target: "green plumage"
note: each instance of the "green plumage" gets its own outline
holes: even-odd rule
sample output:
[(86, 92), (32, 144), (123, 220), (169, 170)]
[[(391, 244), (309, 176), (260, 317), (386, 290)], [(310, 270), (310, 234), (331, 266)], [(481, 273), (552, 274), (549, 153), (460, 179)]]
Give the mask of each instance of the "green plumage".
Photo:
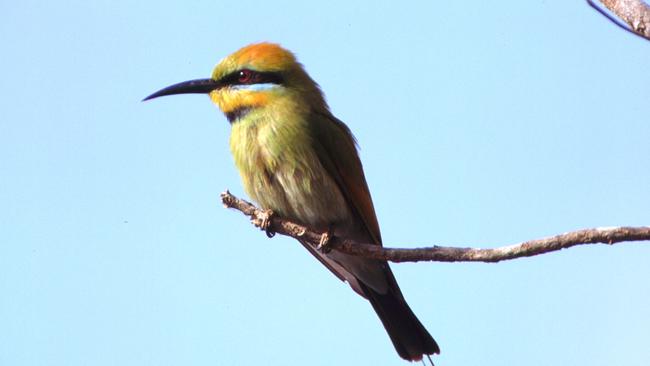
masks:
[[(252, 111), (233, 124), (230, 141), (230, 148), (239, 171), (247, 194), (264, 207), (273, 209), (279, 215), (321, 228), (329, 222), (333, 223), (349, 218), (350, 214), (334, 180), (326, 172), (314, 146), (315, 140), (310, 128), (316, 123), (309, 122), (310, 111), (300, 111), (295, 103), (273, 103), (265, 107)], [(294, 111), (299, 113), (288, 113), (286, 104), (295, 106)]]
[[(331, 231), (333, 235), (363, 243), (381, 245), (381, 236), (372, 201), (357, 151), (355, 140), (347, 126), (331, 114), (318, 86), (308, 75), (290, 52), (275, 44), (263, 43), (245, 47), (221, 61), (214, 70), (212, 78), (181, 83), (164, 89), (147, 98), (180, 93), (208, 93), (212, 99), (228, 117), (232, 125), (230, 148), (247, 194), (264, 208), (273, 210), (278, 215), (300, 222), (320, 231)], [(303, 243), (306, 249), (339, 278), (349, 283), (352, 289), (369, 301), (382, 322), (400, 356), (411, 361), (421, 360), (424, 355), (439, 353), (439, 347), (408, 306), (387, 262), (343, 254), (335, 250), (325, 253), (316, 250), (310, 245)]]

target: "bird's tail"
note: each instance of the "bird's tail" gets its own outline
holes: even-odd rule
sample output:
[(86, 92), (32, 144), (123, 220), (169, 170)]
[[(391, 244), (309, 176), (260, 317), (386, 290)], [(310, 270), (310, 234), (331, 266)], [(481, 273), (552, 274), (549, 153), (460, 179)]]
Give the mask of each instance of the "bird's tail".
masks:
[(424, 355), (429, 355), (441, 353), (439, 347), (435, 341), (429, 333), (424, 327), (410, 308), (399, 291), (390, 291), (386, 294), (380, 294), (367, 286), (361, 284), (362, 289), (382, 322), (396, 350), (401, 357), (410, 361), (418, 361), (422, 359)]

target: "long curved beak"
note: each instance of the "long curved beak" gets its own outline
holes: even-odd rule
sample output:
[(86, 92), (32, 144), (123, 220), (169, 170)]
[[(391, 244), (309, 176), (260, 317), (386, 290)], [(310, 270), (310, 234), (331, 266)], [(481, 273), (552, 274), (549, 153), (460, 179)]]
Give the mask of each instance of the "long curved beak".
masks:
[(162, 89), (150, 95), (142, 100), (145, 101), (159, 97), (178, 94), (188, 94), (192, 93), (197, 94), (207, 94), (223, 85), (217, 81), (212, 79), (196, 79), (175, 84)]

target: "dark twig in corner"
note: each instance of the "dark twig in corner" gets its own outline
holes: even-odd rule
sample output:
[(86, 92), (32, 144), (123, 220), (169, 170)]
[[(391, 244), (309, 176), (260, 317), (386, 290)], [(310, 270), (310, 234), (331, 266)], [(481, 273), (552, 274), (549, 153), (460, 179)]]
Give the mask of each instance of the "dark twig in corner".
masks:
[[(611, 15), (601, 7), (595, 4), (594, 0), (586, 0), (589, 5), (608, 19), (621, 28), (635, 35), (645, 39), (650, 40), (650, 7), (642, 0), (600, 0), (601, 3), (611, 12), (617, 16), (620, 20)], [(627, 25), (623, 24), (623, 20)]]
[[(613, 227), (586, 229), (561, 234), (546, 238), (528, 241), (514, 245), (485, 249), (436, 246), (410, 249), (400, 249), (380, 247), (376, 245), (359, 243), (335, 237), (331, 238), (327, 245), (328, 249), (341, 251), (349, 254), (397, 262), (437, 261), (442, 262), (493, 262), (533, 256), (563, 249), (578, 245), (599, 243), (608, 244), (635, 241), (650, 241), (650, 227), (645, 227)], [(226, 191), (221, 196), (223, 204), (227, 207), (236, 209), (250, 217), (253, 224), (259, 227), (265, 219), (270, 221), (268, 230), (287, 236), (306, 241), (315, 247), (319, 245), (322, 233), (313, 231), (309, 228), (274, 215), (269, 218), (267, 212), (244, 200), (238, 198)]]

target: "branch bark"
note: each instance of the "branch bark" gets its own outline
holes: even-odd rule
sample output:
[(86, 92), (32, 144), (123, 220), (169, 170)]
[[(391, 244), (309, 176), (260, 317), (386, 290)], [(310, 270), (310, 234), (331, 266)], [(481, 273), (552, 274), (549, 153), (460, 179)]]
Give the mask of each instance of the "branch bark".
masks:
[[(578, 245), (602, 243), (611, 245), (619, 242), (642, 241), (650, 241), (650, 226), (643, 227), (613, 227), (586, 229), (561, 234), (546, 238), (528, 241), (513, 245), (486, 249), (436, 246), (410, 249), (387, 248), (372, 244), (360, 243), (342, 238), (332, 237), (326, 245), (326, 250), (337, 250), (348, 254), (396, 262), (438, 261), (443, 262), (495, 262), (538, 255), (567, 248)], [(268, 213), (226, 191), (221, 194), (222, 201), (225, 207), (235, 209), (250, 217), (253, 224), (259, 228), (266, 219), (270, 231), (283, 235), (306, 241), (316, 248), (319, 244), (323, 233), (317, 232), (301, 224), (273, 215), (269, 217)]]
[(588, 4), (618, 26), (632, 33), (650, 41), (650, 7), (642, 0), (599, 0), (606, 8), (626, 23), (629, 27), (627, 27), (618, 20), (610, 15), (592, 1), (594, 0), (587, 0)]

